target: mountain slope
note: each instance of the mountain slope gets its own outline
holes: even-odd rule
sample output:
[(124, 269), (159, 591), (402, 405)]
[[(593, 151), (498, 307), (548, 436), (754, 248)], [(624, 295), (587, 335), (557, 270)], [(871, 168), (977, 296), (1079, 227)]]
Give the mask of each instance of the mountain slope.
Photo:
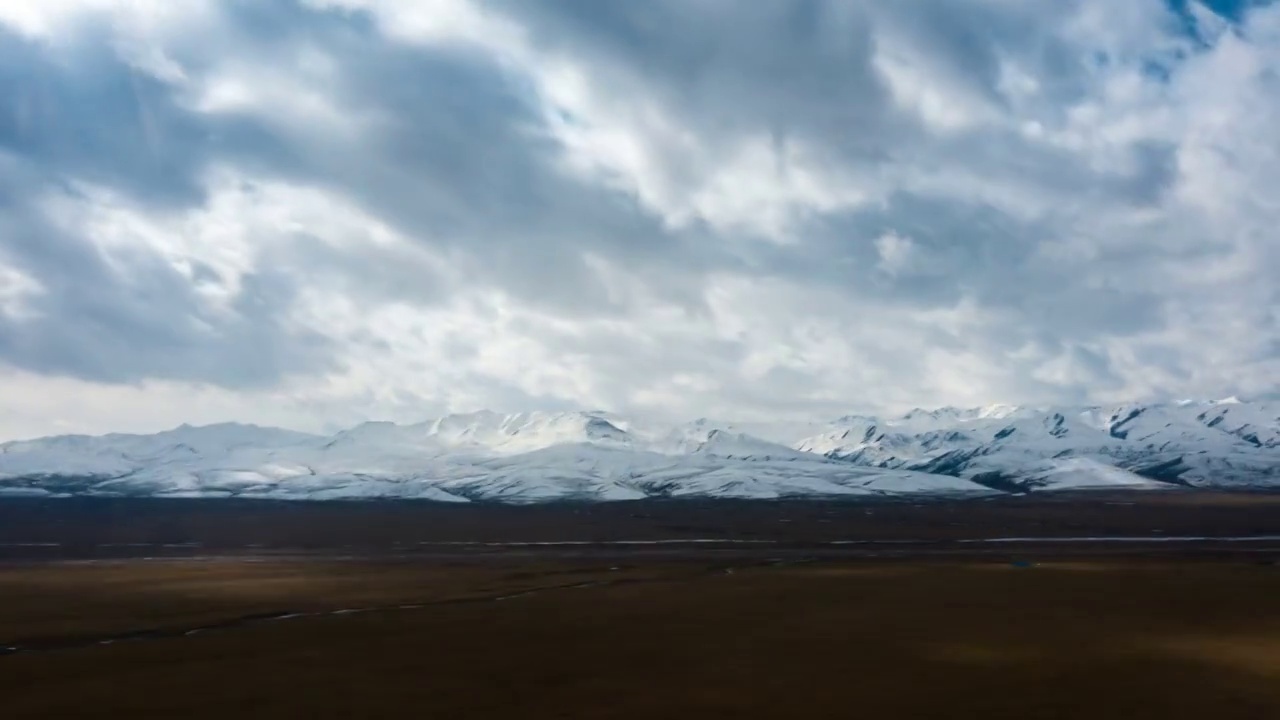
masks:
[(1130, 405), (1108, 408), (1054, 408), (1042, 410), (1015, 409), (1000, 413), (937, 411), (926, 416), (914, 411), (903, 417), (879, 421), (862, 419), (836, 427), (797, 443), (797, 448), (860, 465), (945, 474), (959, 477), (1017, 482), (1034, 480), (1046, 461), (1082, 458), (1149, 479), (1188, 486), (1280, 486), (1280, 408), (1276, 404), (1231, 402)]
[[(999, 406), (971, 409), (916, 410), (896, 418), (847, 416), (824, 425), (723, 423), (704, 419), (675, 426), (642, 423), (608, 413), (582, 412), (454, 415), (416, 424), (366, 423), (327, 437), (237, 424), (179, 428), (151, 435), (64, 436), (0, 444), (0, 494), (53, 495), (92, 494), (300, 499), (411, 498), (450, 501), (534, 502), (556, 500), (606, 501), (656, 497), (729, 497), (740, 498), (965, 495), (1091, 488), (1149, 489), (1172, 486), (1280, 486), (1280, 404), (1244, 403), (1232, 399), (1221, 402), (1036, 409)], [(748, 428), (776, 434), (781, 443), (743, 431)], [(815, 432), (808, 438), (794, 440), (801, 427)]]

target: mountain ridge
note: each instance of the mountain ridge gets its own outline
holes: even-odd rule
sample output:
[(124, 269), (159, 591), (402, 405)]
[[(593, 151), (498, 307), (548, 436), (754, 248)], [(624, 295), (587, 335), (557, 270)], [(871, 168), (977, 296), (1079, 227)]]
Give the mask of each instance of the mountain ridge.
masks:
[(328, 436), (239, 423), (179, 427), (153, 434), (66, 435), (0, 443), (0, 495), (132, 495), (322, 499), (372, 497), (511, 502), (637, 499), (647, 497), (820, 497), (970, 495), (1082, 488), (1280, 487), (1280, 401), (1227, 399), (1216, 401), (1035, 408), (1001, 405), (972, 408), (916, 409), (895, 418), (851, 414), (826, 423), (732, 423), (705, 419), (675, 424), (644, 422), (601, 411), (499, 413), (490, 411), (451, 415), (410, 424), (366, 422)]

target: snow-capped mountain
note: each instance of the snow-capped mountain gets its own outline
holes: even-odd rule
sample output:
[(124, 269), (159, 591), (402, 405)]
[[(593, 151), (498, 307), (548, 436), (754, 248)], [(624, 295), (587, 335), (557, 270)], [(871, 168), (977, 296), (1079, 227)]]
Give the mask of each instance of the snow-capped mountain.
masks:
[(901, 418), (878, 421), (863, 419), (841, 424), (797, 444), (799, 449), (862, 465), (955, 475), (997, 486), (1033, 482), (1047, 463), (1087, 460), (1155, 481), (1192, 486), (1280, 485), (1280, 403), (1242, 403), (1233, 398), (1228, 401), (1100, 407), (1032, 409), (914, 411)]
[(1175, 486), (1280, 486), (1280, 403), (1230, 400), (1217, 402), (1037, 409), (1003, 406), (969, 409), (914, 410), (894, 419), (850, 415), (825, 424), (726, 423), (703, 419), (675, 426), (645, 423), (604, 412), (517, 413), (476, 412), (407, 425), (371, 421), (328, 437), (241, 424), (180, 428), (151, 435), (64, 436), (0, 444), (0, 494), (47, 495), (88, 494), (305, 499), (376, 497), (463, 501), (615, 500), (683, 496), (757, 498), (800, 496), (973, 495), (1094, 487), (1163, 488)]

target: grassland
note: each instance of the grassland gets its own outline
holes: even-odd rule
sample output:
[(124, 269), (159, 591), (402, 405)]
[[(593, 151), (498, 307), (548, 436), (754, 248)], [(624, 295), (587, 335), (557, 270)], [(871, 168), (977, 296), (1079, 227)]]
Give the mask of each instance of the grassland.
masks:
[[(313, 533), (312, 550), (284, 556), (236, 548), (214, 553), (215, 530), (178, 513), (169, 530), (201, 539), (186, 557), (22, 558), (0, 565), (0, 645), (21, 648), (0, 658), (0, 713), (6, 718), (48, 717), (803, 718), (911, 718), (1268, 719), (1280, 713), (1280, 543), (1225, 547), (1041, 544), (935, 555), (930, 549), (822, 551), (810, 545), (833, 517), (855, 536), (858, 516), (905, 512), (894, 527), (905, 534), (979, 532), (989, 537), (1054, 523), (1080, 523), (1086, 533), (1211, 529), (1276, 533), (1274, 503), (1265, 498), (1221, 503), (1196, 518), (1168, 495), (1157, 509), (1102, 504), (1087, 512), (1027, 505), (1025, 512), (975, 505), (964, 518), (1009, 516), (1015, 520), (954, 529), (944, 507), (840, 508), (748, 505), (715, 517), (694, 506), (627, 511), (629, 521), (670, 526), (684, 521), (739, 535), (779, 532), (786, 546), (678, 547), (661, 553), (615, 548), (491, 548), (405, 553), (388, 549), (463, 532), (460, 523), (419, 530), (401, 518), (379, 525), (357, 513), (331, 527), (280, 524), (272, 532)], [(547, 509), (548, 528), (525, 516), (522, 532), (573, 534), (573, 508)], [(241, 540), (270, 541), (252, 514), (240, 514)], [(61, 536), (84, 550), (103, 538), (78, 528)], [(638, 531), (590, 520), (577, 528), (579, 534)], [(475, 514), (475, 533), (496, 537), (500, 527)], [(147, 522), (113, 528), (108, 535), (149, 531)], [(1136, 524), (1118, 524), (1115, 513), (1130, 513)], [(187, 505), (186, 513), (225, 512)], [(438, 511), (386, 508), (389, 514)]]

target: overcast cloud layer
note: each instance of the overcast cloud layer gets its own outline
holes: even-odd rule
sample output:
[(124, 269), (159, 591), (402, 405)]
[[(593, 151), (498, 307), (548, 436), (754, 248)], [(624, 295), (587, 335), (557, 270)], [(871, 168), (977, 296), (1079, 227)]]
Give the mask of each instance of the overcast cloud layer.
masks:
[(321, 431), (367, 419), (418, 420), (448, 411), (595, 408), (678, 417), (797, 418), (947, 405), (1082, 403), (1275, 393), (1280, 373), (1280, 5), (1157, 0), (646, 0), (0, 0), (0, 438), (75, 431), (156, 430), (182, 422), (253, 421)]

